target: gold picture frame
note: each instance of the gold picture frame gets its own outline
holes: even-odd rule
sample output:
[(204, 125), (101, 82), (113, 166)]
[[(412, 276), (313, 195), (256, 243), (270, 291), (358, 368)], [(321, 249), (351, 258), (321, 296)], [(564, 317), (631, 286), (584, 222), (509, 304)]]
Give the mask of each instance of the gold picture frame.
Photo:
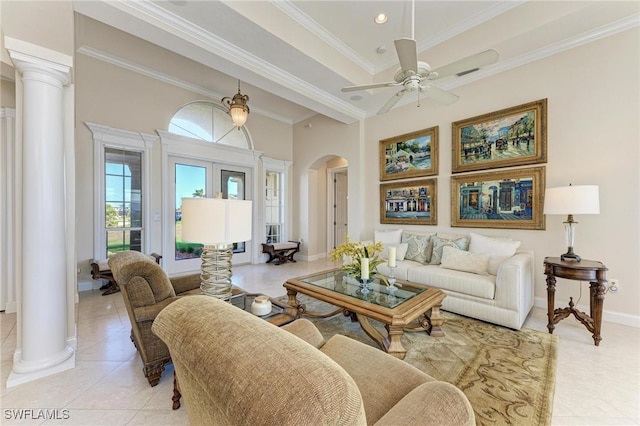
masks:
[(533, 167), (460, 175), (451, 177), (451, 227), (460, 227), (519, 229), (545, 230), (545, 217), (543, 213), (546, 167)]
[(452, 123), (452, 173), (543, 163), (547, 161), (547, 98)]
[(380, 180), (382, 181), (438, 175), (438, 140), (439, 126), (433, 127), (385, 139), (380, 141)]
[(382, 224), (437, 225), (437, 178), (387, 183), (380, 184), (380, 220)]

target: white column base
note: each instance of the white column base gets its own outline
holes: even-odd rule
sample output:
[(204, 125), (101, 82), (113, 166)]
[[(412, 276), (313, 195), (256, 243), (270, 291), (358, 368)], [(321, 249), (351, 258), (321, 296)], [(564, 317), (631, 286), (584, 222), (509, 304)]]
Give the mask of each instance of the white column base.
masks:
[(47, 360), (38, 360), (37, 362), (21, 361), (21, 350), (16, 350), (14, 354), (14, 362), (12, 370), (6, 382), (6, 387), (8, 388), (32, 381), (64, 371), (75, 367), (75, 350), (68, 345), (64, 350), (55, 356)]

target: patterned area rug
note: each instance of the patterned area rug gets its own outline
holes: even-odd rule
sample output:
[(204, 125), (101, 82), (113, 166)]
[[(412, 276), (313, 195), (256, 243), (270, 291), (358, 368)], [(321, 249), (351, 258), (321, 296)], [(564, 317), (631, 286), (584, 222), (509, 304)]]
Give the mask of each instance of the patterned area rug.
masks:
[[(555, 382), (558, 337), (547, 333), (526, 329), (516, 331), (443, 311), (445, 319), (443, 327), (445, 337), (435, 338), (423, 332), (405, 333), (402, 343), (407, 350), (405, 361), (437, 379), (452, 383), (465, 393), (474, 408), (477, 425), (550, 425)], [(338, 315), (327, 319), (311, 319), (326, 338), (336, 334), (342, 334), (373, 346), (377, 346), (361, 329), (358, 323), (352, 323), (348, 317)], [(336, 308), (300, 295), (298, 299), (307, 304), (307, 310), (326, 312)], [(377, 322), (371, 321), (385, 334), (383, 326)]]

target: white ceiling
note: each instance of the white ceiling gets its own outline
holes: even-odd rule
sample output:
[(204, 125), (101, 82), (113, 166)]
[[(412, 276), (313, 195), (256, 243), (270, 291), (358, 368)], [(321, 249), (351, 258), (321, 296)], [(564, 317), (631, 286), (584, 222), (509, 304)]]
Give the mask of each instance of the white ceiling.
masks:
[[(345, 86), (391, 81), (398, 66), (393, 40), (415, 34), (418, 48), (418, 58), (435, 68), (493, 47), (500, 52), (500, 61), (467, 76), (442, 78), (435, 82), (439, 87), (455, 92), (457, 87), (637, 26), (640, 22), (640, 1), (415, 1), (415, 26), (412, 31), (411, 1), (327, 1), (266, 1), (183, 1), (81, 1), (73, 3), (77, 12), (183, 56), (197, 64), (200, 73), (185, 74), (162, 64), (110, 50), (107, 54), (92, 37), (77, 36), (78, 51), (206, 94), (230, 96), (236, 91), (235, 79), (243, 80), (242, 91), (249, 95), (251, 110), (290, 123), (297, 123), (317, 113), (348, 123), (373, 115), (400, 88), (392, 87), (359, 92), (343, 93), (339, 90)], [(373, 17), (380, 12), (388, 13), (389, 19), (385, 25), (374, 24)], [(404, 97), (398, 105), (417, 103), (416, 93)], [(437, 105), (431, 100), (422, 98), (422, 104)], [(375, 50), (380, 46), (386, 47), (386, 52), (379, 54)]]

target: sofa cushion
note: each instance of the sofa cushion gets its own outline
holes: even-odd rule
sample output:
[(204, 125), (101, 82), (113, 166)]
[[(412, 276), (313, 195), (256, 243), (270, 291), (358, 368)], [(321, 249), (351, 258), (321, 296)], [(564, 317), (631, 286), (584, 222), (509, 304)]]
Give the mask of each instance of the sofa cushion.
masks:
[(468, 248), (469, 242), (469, 238), (466, 236), (462, 236), (457, 238), (451, 239), (446, 238), (436, 235), (431, 238), (433, 244), (433, 248), (429, 264), (434, 265), (438, 265), (441, 263), (442, 255), (442, 251), (443, 247), (448, 246), (454, 247), (466, 251)]
[(520, 246), (520, 241), (515, 241), (508, 238), (493, 238), (473, 233), (470, 233), (470, 238), (469, 251), (473, 253), (480, 253), (489, 255), (489, 259), (488, 272), (493, 275), (497, 275), (497, 271), (499, 266), (502, 262), (516, 253), (516, 251)]
[(444, 246), (441, 264), (439, 266), (443, 268), (478, 274), (487, 274), (487, 270), (489, 262), (489, 256), (481, 253), (474, 253), (449, 246)]
[(389, 231), (376, 230), (375, 232), (374, 239), (376, 243), (381, 242), (385, 245), (390, 244), (397, 244), (401, 243), (402, 228), (397, 230)]
[[(408, 279), (408, 271), (413, 268), (423, 266), (421, 263), (413, 261), (407, 260), (405, 257), (405, 260), (397, 262), (397, 266), (394, 272), (397, 279), (407, 281)], [(377, 266), (376, 270), (380, 273), (385, 276), (389, 276), (390, 268), (389, 270), (388, 266), (386, 262)]]
[(380, 259), (388, 259), (389, 247), (396, 247), (396, 261), (401, 261), (405, 259), (408, 248), (408, 243), (399, 243), (397, 244), (385, 244), (383, 250), (380, 255)]
[(407, 232), (403, 232), (401, 238), (402, 242), (408, 244), (408, 250), (405, 259), (411, 260), (425, 264), (430, 263), (432, 248), (431, 238), (432, 234), (416, 234)]
[(428, 286), (439, 288), (445, 291), (449, 290), (458, 293), (486, 299), (495, 299), (495, 289), (496, 277), (492, 275), (481, 275), (441, 268), (435, 265), (421, 265), (423, 266), (411, 268), (407, 271), (408, 281), (422, 284)]

